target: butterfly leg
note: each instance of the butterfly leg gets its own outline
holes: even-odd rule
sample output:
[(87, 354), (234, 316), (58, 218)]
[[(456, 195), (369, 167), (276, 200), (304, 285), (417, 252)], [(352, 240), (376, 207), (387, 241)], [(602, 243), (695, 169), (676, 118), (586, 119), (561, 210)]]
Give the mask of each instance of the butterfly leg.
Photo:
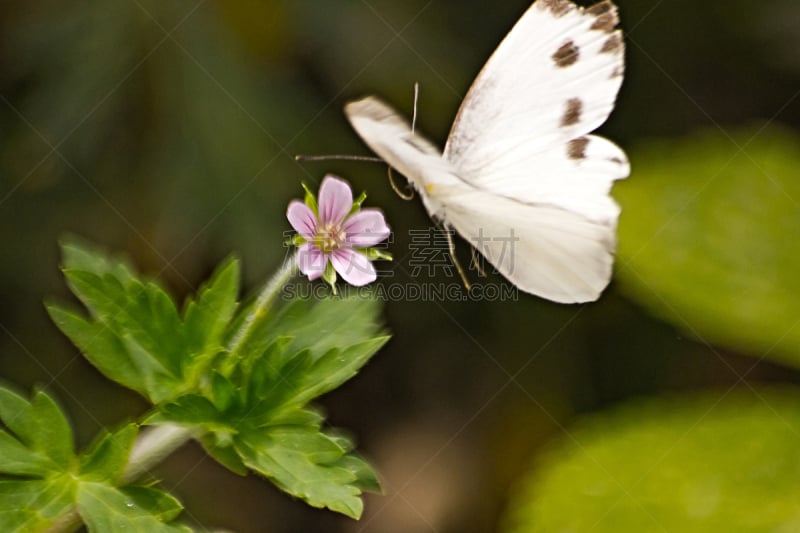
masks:
[(467, 278), (466, 274), (459, 262), (457, 258), (455, 248), (455, 244), (453, 239), (452, 232), (445, 227), (444, 229), (445, 235), (447, 239), (451, 259), (459, 274), (466, 289), (470, 291), (471, 285)]
[(393, 177), (392, 166), (387, 166), (387, 172), (390, 184), (395, 193), (402, 199), (408, 201), (412, 200), (415, 196), (413, 188), (412, 190), (411, 188), (409, 193), (402, 192), (395, 182)]
[(470, 246), (471, 254), (471, 265), (474, 265), (478, 272), (478, 275), (485, 278), (487, 276), (485, 271), (481, 263), (480, 259), (477, 255), (476, 250), (474, 246)]

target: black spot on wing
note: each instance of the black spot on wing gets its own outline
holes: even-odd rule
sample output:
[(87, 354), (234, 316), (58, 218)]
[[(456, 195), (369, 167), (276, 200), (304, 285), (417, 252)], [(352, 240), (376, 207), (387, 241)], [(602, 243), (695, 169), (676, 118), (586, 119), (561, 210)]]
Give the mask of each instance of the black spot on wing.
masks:
[(578, 98), (570, 98), (566, 103), (565, 110), (560, 123), (561, 127), (566, 127), (574, 125), (580, 122), (583, 106), (583, 102)]
[(622, 50), (623, 46), (621, 35), (617, 32), (609, 36), (601, 48), (600, 53), (615, 53)]
[(549, 10), (555, 17), (561, 17), (576, 7), (570, 0), (540, 0), (535, 4), (540, 8)]
[(615, 28), (618, 22), (618, 19), (614, 13), (608, 13), (598, 17), (589, 29), (601, 31), (607, 33), (611, 33)]
[(570, 159), (577, 160), (581, 160), (586, 158), (586, 148), (589, 143), (589, 139), (585, 137), (580, 137), (567, 142), (567, 154)]
[(579, 49), (572, 40), (568, 40), (563, 44), (561, 45), (551, 57), (558, 67), (563, 68), (570, 66), (577, 62), (579, 55)]
[(586, 12), (596, 16), (600, 16), (612, 12), (616, 11), (614, 4), (610, 0), (606, 0), (586, 8)]
[(604, 1), (589, 7), (585, 12), (596, 17), (590, 29), (610, 33), (614, 30), (619, 21), (616, 8), (612, 2), (608, 1)]

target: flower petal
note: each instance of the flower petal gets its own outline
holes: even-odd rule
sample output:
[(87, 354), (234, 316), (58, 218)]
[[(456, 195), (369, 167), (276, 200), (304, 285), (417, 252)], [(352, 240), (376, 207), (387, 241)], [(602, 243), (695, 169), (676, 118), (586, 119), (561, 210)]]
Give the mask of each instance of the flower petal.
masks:
[(348, 283), (354, 286), (361, 286), (366, 285), (376, 280), (377, 276), (375, 269), (369, 260), (362, 254), (348, 248), (332, 251), (330, 259), (335, 269), (342, 278)]
[(363, 209), (350, 217), (345, 221), (342, 227), (346, 235), (345, 241), (348, 245), (356, 247), (366, 247), (373, 246), (384, 240), (390, 235), (391, 231), (386, 222), (382, 211), (378, 209)]
[(352, 208), (353, 200), (352, 191), (348, 183), (331, 175), (327, 175), (323, 180), (319, 190), (318, 202), (319, 222), (324, 226), (337, 225), (341, 223)]
[(306, 239), (312, 239), (316, 235), (317, 229), (317, 222), (316, 217), (311, 209), (301, 201), (295, 200), (289, 203), (287, 210), (287, 218), (294, 229), (298, 233)]
[(302, 274), (306, 275), (309, 280), (314, 280), (322, 276), (328, 261), (328, 257), (317, 246), (307, 242), (298, 247), (297, 255), (298, 267)]

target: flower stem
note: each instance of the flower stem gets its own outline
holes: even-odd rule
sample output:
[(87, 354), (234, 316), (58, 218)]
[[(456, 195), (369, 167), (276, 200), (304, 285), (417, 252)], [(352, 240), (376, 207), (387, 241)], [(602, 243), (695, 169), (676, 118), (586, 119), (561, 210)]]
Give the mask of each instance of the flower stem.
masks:
[(252, 333), (255, 328), (258, 319), (264, 317), (275, 299), (282, 288), (295, 272), (297, 265), (297, 257), (296, 254), (285, 260), (281, 268), (268, 282), (258, 297), (253, 307), (239, 329), (233, 337), (228, 347), (229, 354), (236, 354), (243, 344)]
[(143, 430), (140, 434), (133, 447), (124, 472), (120, 480), (120, 484), (127, 484), (137, 479), (142, 475), (192, 438), (198, 435), (198, 430), (191, 428), (170, 424), (164, 424)]

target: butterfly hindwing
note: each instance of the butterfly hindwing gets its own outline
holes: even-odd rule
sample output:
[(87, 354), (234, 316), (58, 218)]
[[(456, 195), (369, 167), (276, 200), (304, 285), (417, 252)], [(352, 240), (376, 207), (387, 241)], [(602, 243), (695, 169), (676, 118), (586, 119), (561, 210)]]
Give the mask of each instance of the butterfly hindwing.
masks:
[(518, 202), (512, 199), (485, 193), (462, 195), (459, 202), (448, 205), (446, 221), (504, 276), (521, 290), (561, 303), (585, 302), (597, 299), (610, 278), (615, 244), (615, 232), (612, 227), (589, 220), (576, 212), (548, 205), (531, 205)]

